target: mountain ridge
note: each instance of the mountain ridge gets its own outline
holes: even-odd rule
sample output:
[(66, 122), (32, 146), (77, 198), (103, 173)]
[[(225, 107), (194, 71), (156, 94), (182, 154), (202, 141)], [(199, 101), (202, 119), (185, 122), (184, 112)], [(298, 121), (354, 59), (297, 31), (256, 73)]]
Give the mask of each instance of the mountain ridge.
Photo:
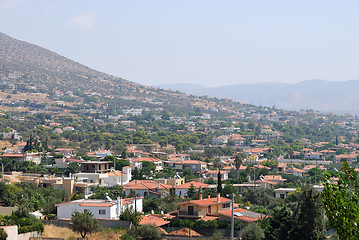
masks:
[(236, 101), (258, 105), (267, 106), (275, 106), (283, 109), (290, 110), (310, 109), (327, 112), (332, 112), (343, 113), (348, 112), (357, 114), (359, 111), (359, 97), (354, 90), (359, 89), (359, 80), (337, 81), (331, 81), (316, 79), (303, 81), (296, 83), (282, 83), (276, 82), (268, 83), (264, 82), (249, 84), (238, 84), (216, 87), (204, 87), (200, 88), (198, 85), (194, 88), (189, 85), (184, 84), (180, 85), (159, 85), (159, 87), (164, 87), (175, 90), (182, 91), (188, 94), (192, 94), (197, 96), (206, 95), (219, 98), (226, 97), (231, 98)]
[(30, 43), (13, 38), (3, 33), (0, 33), (0, 87), (3, 89), (18, 89), (46, 93), (51, 98), (58, 99), (58, 95), (71, 91), (77, 97), (87, 97), (87, 101), (91, 101), (93, 107), (97, 100), (92, 98), (105, 98), (109, 105), (115, 106), (117, 114), (125, 102), (127, 107), (133, 107), (155, 105), (170, 107), (174, 110), (177, 109), (192, 108), (200, 106), (207, 109), (216, 105), (221, 109), (224, 102), (221, 103), (212, 99), (189, 96), (183, 93), (177, 92), (167, 91), (157, 88), (143, 85), (101, 72), (95, 70), (60, 55), (52, 51)]

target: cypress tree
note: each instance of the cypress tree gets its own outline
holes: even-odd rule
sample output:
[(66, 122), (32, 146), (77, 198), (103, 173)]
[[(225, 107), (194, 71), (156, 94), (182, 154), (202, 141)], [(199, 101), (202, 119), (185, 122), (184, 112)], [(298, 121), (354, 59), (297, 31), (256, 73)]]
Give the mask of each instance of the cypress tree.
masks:
[(220, 169), (218, 172), (217, 181), (218, 185), (217, 186), (217, 193), (222, 193), (222, 183)]

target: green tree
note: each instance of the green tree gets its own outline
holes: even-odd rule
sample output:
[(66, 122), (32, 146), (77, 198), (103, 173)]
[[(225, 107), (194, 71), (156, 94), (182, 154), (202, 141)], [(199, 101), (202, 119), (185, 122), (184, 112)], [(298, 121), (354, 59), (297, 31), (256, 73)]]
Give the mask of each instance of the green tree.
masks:
[(154, 173), (156, 169), (156, 166), (154, 162), (144, 161), (142, 163), (142, 170), (141, 168), (142, 175), (146, 175), (148, 176), (152, 173), (150, 172)]
[(272, 212), (271, 218), (269, 218), (269, 225), (266, 229), (265, 233), (266, 239), (271, 240), (290, 240), (289, 231), (291, 230), (292, 218), (292, 211), (287, 207), (276, 207)]
[(257, 224), (253, 224), (244, 228), (241, 233), (242, 240), (259, 240), (264, 239), (265, 235), (264, 234), (264, 230)]
[(271, 218), (269, 220), (269, 226), (266, 230), (266, 239), (273, 240), (291, 239), (306, 240), (306, 239), (321, 240), (325, 240), (323, 221), (322, 215), (323, 211), (319, 193), (312, 188), (307, 187), (298, 195), (299, 201), (296, 205), (296, 203), (287, 206), (292, 206), (293, 210), (288, 207), (278, 207), (273, 210)]
[(321, 202), (321, 198), (319, 192), (310, 187), (306, 187), (300, 195), (298, 206), (296, 210), (293, 215), (293, 227), (290, 233), (291, 239), (306, 239), (321, 240), (325, 239), (324, 233), (323, 218), (323, 210)]
[(192, 198), (197, 192), (197, 191), (193, 184), (191, 184), (190, 187), (187, 192), (187, 197)]
[(326, 171), (326, 181), (323, 182), (324, 188), (322, 195), (325, 210), (331, 227), (335, 228), (341, 240), (346, 239), (350, 240), (359, 239), (359, 233), (358, 229), (359, 223), (359, 186), (358, 175), (353, 168), (351, 168), (346, 162), (342, 162), (342, 169), (339, 173), (337, 184), (332, 179), (330, 174)]
[(217, 180), (217, 193), (220, 193), (221, 195), (222, 191), (222, 180), (220, 171), (218, 171)]
[(82, 213), (78, 212), (74, 212), (76, 213), (72, 214), (71, 221), (71, 227), (74, 232), (76, 232), (80, 233), (80, 234), (83, 239), (87, 236), (85, 235), (91, 234), (99, 230), (99, 224), (97, 219), (93, 217), (92, 213), (88, 212)]
[(81, 168), (79, 164), (75, 162), (70, 163), (67, 167), (66, 166), (65, 172), (68, 176), (70, 173), (73, 174), (77, 173), (81, 171)]
[(122, 220), (129, 221), (133, 224), (138, 225), (142, 217), (140, 212), (135, 212), (134, 208), (132, 206), (130, 207), (126, 207), (124, 211), (121, 213), (120, 218)]
[(159, 145), (162, 147), (160, 148), (166, 147), (168, 143), (167, 140), (163, 139), (161, 139), (160, 141), (159, 139)]
[[(161, 233), (154, 224), (146, 224), (138, 227), (137, 232), (137, 237), (138, 239), (149, 240), (157, 240), (161, 239)], [(131, 236), (135, 236), (135, 231), (134, 227), (132, 227), (129, 232)]]
[(115, 164), (115, 169), (117, 170), (121, 170), (122, 172), (122, 168), (128, 166), (130, 166), (130, 162), (128, 160), (122, 159), (117, 159), (116, 161), (115, 159), (116, 166)]
[(243, 159), (242, 155), (238, 154), (235, 156), (235, 160), (236, 174), (237, 179), (239, 175), (239, 171), (241, 164), (242, 166), (243, 160)]

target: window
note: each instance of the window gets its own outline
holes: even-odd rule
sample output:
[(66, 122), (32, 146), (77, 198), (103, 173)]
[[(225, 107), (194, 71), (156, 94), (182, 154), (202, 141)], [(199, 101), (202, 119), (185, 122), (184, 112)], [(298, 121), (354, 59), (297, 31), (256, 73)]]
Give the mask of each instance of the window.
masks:
[(106, 214), (106, 210), (99, 210), (99, 214), (104, 215), (102, 214)]
[(224, 203), (223, 205), (222, 203), (222, 208), (229, 208), (230, 207), (230, 203)]

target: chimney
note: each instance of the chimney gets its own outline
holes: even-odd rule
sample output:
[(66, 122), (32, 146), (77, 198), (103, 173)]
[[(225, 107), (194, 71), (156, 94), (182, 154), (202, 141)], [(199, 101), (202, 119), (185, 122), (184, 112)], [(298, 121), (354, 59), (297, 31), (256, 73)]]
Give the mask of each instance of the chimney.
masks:
[(211, 197), (208, 193), (208, 199), (212, 198)]
[(217, 202), (220, 202), (220, 193), (217, 193)]
[(202, 200), (202, 194), (199, 194), (199, 200)]

